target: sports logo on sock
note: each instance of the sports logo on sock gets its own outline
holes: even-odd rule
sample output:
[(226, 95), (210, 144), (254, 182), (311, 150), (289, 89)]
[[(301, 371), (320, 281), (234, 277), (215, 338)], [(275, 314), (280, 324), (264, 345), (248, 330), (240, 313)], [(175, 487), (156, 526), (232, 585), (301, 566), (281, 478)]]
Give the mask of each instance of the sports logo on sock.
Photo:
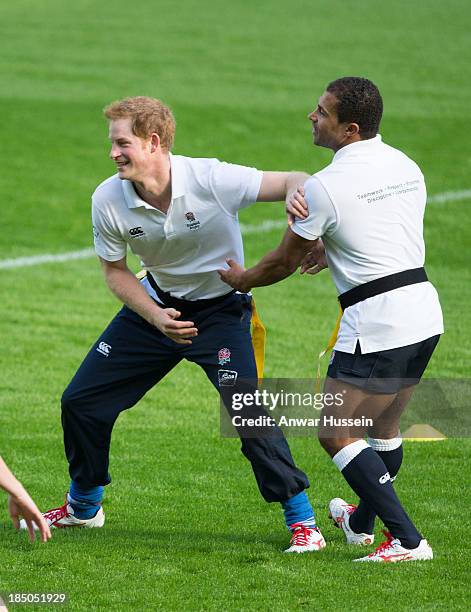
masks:
[(227, 370), (219, 369), (218, 372), (218, 378), (219, 386), (234, 386), (236, 382), (238, 374), (236, 371)]
[(379, 482), (380, 484), (384, 484), (389, 481), (391, 480), (391, 478), (389, 472), (386, 472), (384, 475), (379, 478)]
[(109, 357), (112, 346), (108, 344), (102, 341), (103, 342), (100, 342), (96, 350), (96, 351), (100, 353), (106, 357)]
[(227, 348), (221, 348), (218, 353), (218, 364), (222, 366), (230, 362), (231, 356), (231, 351)]

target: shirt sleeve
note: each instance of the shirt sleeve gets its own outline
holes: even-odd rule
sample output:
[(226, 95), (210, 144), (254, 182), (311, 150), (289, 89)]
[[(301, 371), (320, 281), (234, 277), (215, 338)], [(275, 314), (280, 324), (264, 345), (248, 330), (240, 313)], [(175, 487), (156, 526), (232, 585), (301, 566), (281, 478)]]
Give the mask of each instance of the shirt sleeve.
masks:
[(331, 199), (326, 190), (319, 180), (314, 176), (307, 180), (305, 184), (305, 199), (308, 206), (309, 216), (303, 220), (296, 218), (294, 223), (290, 228), (298, 235), (308, 240), (314, 240), (333, 231), (337, 224), (337, 214)]
[(99, 256), (108, 261), (117, 261), (124, 258), (127, 253), (127, 245), (117, 229), (112, 227), (112, 223), (110, 221), (98, 205), (97, 201), (92, 196), (92, 216), (94, 243), (95, 251)]
[(210, 177), (210, 187), (215, 197), (223, 209), (232, 216), (236, 215), (238, 210), (243, 208), (256, 201), (258, 196), (263, 175), (263, 172), (251, 167), (249, 167), (217, 161), (212, 170)]

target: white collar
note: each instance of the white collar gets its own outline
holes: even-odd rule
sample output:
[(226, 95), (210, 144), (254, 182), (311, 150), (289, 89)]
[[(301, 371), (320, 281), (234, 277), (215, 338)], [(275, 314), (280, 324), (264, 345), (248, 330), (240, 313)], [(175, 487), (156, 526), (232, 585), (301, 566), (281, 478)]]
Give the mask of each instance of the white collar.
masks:
[[(184, 159), (180, 156), (174, 156), (173, 154), (169, 153), (171, 172), (172, 196), (172, 201), (185, 195), (186, 189), (186, 176)], [(143, 207), (155, 210), (156, 209), (146, 202), (139, 196), (134, 187), (132, 181), (130, 181), (125, 179), (121, 181), (125, 200), (128, 207), (131, 208)]]
[(347, 145), (338, 150), (335, 154), (332, 161), (337, 161), (346, 155), (353, 153), (354, 154), (361, 151), (370, 149), (376, 146), (382, 142), (381, 134), (377, 134), (374, 138), (357, 141)]

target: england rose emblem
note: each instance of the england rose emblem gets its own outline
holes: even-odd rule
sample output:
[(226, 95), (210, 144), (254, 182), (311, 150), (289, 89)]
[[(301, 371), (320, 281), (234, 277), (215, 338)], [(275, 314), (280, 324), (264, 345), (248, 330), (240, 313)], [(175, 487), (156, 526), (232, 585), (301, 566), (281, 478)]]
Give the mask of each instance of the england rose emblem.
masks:
[(228, 348), (221, 348), (218, 353), (218, 359), (219, 365), (223, 365), (229, 362), (230, 362), (231, 352)]

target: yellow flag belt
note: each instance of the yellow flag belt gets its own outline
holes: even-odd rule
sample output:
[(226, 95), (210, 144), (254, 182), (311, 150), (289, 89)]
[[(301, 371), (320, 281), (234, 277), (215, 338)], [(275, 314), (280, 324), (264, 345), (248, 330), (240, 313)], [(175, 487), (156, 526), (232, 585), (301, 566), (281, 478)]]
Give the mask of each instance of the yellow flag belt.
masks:
[(318, 360), (317, 374), (316, 385), (316, 391), (319, 392), (321, 384), (321, 363), (325, 355), (334, 347), (337, 340), (341, 321), (343, 314), (343, 310), (339, 303), (339, 311), (335, 326), (332, 332), (328, 342), (325, 348), (319, 353)]
[(252, 296), (252, 309), (251, 328), (252, 342), (254, 350), (255, 361), (256, 361), (257, 376), (259, 380), (263, 379), (265, 356), (266, 334), (266, 329), (259, 316), (256, 307), (254, 298)]

